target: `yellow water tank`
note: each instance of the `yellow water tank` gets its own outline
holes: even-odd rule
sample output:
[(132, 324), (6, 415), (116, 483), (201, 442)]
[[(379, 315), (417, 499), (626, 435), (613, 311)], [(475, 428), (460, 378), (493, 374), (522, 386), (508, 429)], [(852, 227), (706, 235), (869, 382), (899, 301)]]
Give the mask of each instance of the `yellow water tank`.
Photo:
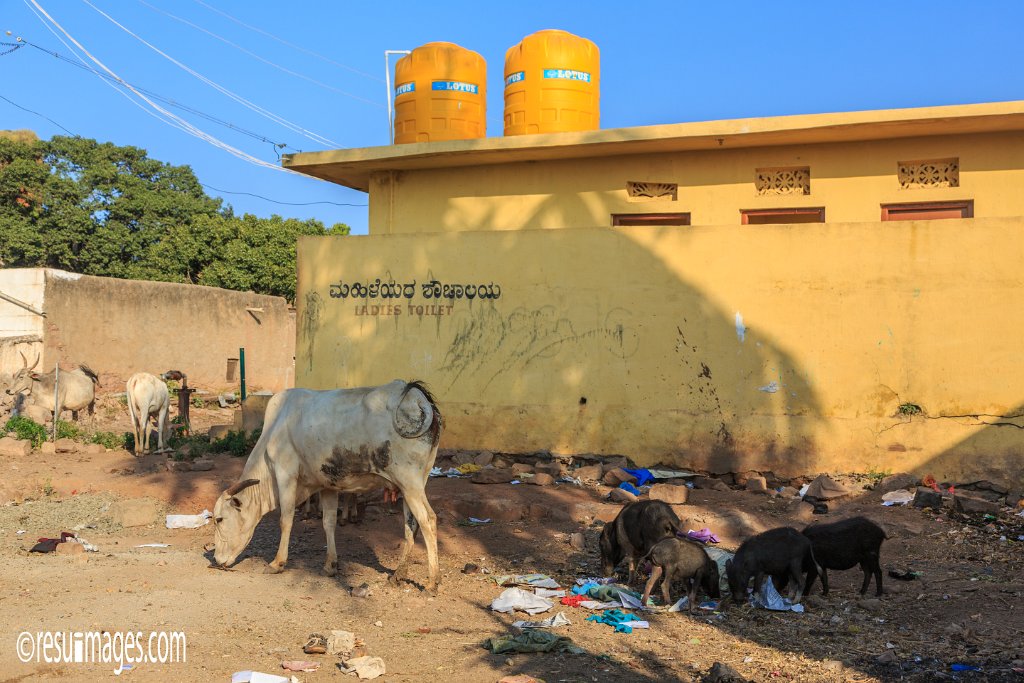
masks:
[(505, 82), (504, 135), (593, 130), (599, 129), (599, 50), (592, 41), (561, 30), (542, 30), (527, 37), (507, 51), (504, 70)]
[(394, 137), (395, 143), (406, 143), (478, 138), (486, 136), (486, 62), (478, 53), (447, 42), (432, 42), (417, 48), (395, 64), (395, 104)]

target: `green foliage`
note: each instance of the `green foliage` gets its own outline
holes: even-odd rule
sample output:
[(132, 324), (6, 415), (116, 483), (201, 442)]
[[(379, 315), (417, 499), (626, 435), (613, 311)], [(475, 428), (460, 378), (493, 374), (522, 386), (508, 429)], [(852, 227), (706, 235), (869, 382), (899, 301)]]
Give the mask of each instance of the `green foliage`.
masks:
[(91, 443), (96, 443), (101, 445), (108, 449), (115, 449), (124, 447), (125, 438), (112, 432), (102, 431), (98, 431), (93, 434), (90, 440)]
[(215, 452), (227, 452), (236, 457), (247, 457), (258, 440), (262, 431), (257, 429), (247, 438), (244, 431), (230, 431), (223, 437), (215, 441), (211, 444), (211, 449)]
[(876, 486), (885, 478), (893, 473), (889, 470), (877, 470), (873, 467), (865, 473), (866, 477), (872, 481), (872, 485)]
[(205, 408), (205, 402), (198, 394), (193, 394), (190, 400), (191, 406), (194, 408)]
[(14, 432), (18, 440), (27, 440), (31, 441), (33, 448), (37, 448), (47, 439), (47, 433), (45, 427), (24, 416), (19, 415), (8, 420), (5, 426), (5, 432)]
[(91, 275), (209, 285), (294, 298), (296, 277), (295, 250), (298, 237), (306, 235), (348, 235), (349, 227), (341, 223), (327, 229), (320, 221), (246, 215), (239, 217), (219, 199), (208, 197), (189, 166), (175, 166), (149, 158), (144, 149), (58, 135), (44, 142), (24, 136), (0, 136), (0, 261), (9, 267), (48, 266)]
[(135, 451), (135, 435), (131, 432), (125, 432), (123, 438), (123, 447), (126, 451), (133, 452)]
[(80, 440), (84, 435), (83, 430), (74, 423), (61, 420), (58, 419), (56, 427), (56, 438), (59, 439), (66, 438), (74, 440)]
[(904, 403), (899, 406), (898, 411), (902, 415), (917, 415), (923, 413), (922, 409), (919, 405), (911, 403)]

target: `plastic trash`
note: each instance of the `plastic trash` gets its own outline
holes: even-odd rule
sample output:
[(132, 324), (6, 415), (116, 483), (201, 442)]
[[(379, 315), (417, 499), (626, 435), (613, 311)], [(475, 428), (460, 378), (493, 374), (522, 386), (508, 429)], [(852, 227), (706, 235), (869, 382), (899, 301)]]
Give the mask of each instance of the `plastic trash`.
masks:
[(509, 613), (519, 610), (532, 615), (547, 611), (553, 607), (552, 601), (519, 588), (508, 588), (492, 601), (491, 609), (498, 612)]
[(907, 504), (913, 501), (914, 496), (909, 490), (898, 490), (887, 493), (882, 496), (883, 506), (890, 506)]
[(775, 611), (792, 611), (800, 613), (804, 612), (804, 608), (801, 604), (792, 602), (787, 598), (783, 598), (777, 591), (774, 586), (771, 578), (767, 576), (762, 585), (761, 590), (755, 593), (750, 596), (750, 602), (753, 606), (767, 609)]
[(553, 579), (547, 575), (536, 573), (534, 574), (512, 575), (505, 575), (493, 577), (498, 586), (504, 586), (527, 585), (534, 588), (560, 589), (560, 585)]
[(979, 671), (983, 670), (980, 667), (972, 665), (957, 663), (955, 663), (950, 666), (951, 670), (956, 672), (971, 671)]
[(562, 589), (555, 590), (539, 587), (534, 590), (535, 595), (544, 598), (562, 598), (566, 596), (566, 591)]
[(571, 621), (567, 618), (563, 612), (560, 612), (555, 615), (544, 620), (538, 621), (516, 621), (511, 624), (515, 627), (524, 629), (531, 628), (554, 628), (562, 626), (571, 625)]
[(203, 512), (196, 515), (166, 515), (166, 528), (170, 529), (183, 528), (198, 528), (208, 524), (212, 514), (209, 510), (204, 509)]
[(119, 676), (123, 673), (133, 670), (133, 665), (121, 663), (118, 669), (115, 669), (113, 672), (115, 676)]
[(642, 493), (637, 487), (632, 484), (628, 482), (623, 482), (617, 487), (628, 492), (636, 496), (640, 496)]
[(287, 671), (304, 672), (311, 672), (316, 671), (320, 668), (320, 664), (318, 662), (298, 660), (281, 661), (281, 667)]
[(232, 675), (231, 683), (289, 683), (290, 679), (282, 676), (255, 671), (239, 671)]
[(699, 531), (692, 530), (688, 530), (686, 537), (703, 543), (719, 543), (720, 539), (708, 528), (704, 528)]
[(339, 665), (341, 671), (349, 674), (354, 673), (361, 679), (374, 679), (386, 673), (384, 661), (380, 657), (370, 656), (364, 656), (350, 659)]
[(163, 543), (147, 543), (145, 544), (136, 545), (135, 548), (165, 548), (170, 547), (171, 544)]

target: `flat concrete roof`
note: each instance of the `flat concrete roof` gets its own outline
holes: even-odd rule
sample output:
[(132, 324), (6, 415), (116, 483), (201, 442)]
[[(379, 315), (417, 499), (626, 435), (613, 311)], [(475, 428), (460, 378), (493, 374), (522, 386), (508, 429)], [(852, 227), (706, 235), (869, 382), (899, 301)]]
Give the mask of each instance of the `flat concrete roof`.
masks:
[(540, 161), (752, 147), (858, 141), (973, 133), (1024, 130), (1024, 101), (740, 119), (671, 124), (566, 133), (559, 133), (406, 144), (291, 154), (281, 157), (285, 168), (362, 191), (368, 191), (371, 174), (382, 171), (404, 171)]

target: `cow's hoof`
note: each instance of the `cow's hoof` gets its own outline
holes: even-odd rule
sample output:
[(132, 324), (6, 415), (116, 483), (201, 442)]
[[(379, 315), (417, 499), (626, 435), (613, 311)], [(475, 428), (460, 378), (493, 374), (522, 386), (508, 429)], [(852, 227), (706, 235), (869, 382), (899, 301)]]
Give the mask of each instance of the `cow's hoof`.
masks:
[(400, 574), (396, 573), (391, 575), (388, 579), (388, 583), (394, 586), (396, 586), (400, 583), (405, 580), (404, 572), (401, 576)]
[(431, 584), (426, 587), (425, 591), (429, 596), (434, 597), (438, 596), (439, 592), (439, 584), (435, 583), (436, 584)]
[(284, 569), (283, 565), (278, 566), (273, 564), (270, 564), (265, 568), (264, 573), (267, 574), (277, 574), (282, 573)]
[(332, 565), (325, 565), (323, 569), (323, 575), (329, 577), (333, 577), (337, 575), (337, 565), (336, 563)]

